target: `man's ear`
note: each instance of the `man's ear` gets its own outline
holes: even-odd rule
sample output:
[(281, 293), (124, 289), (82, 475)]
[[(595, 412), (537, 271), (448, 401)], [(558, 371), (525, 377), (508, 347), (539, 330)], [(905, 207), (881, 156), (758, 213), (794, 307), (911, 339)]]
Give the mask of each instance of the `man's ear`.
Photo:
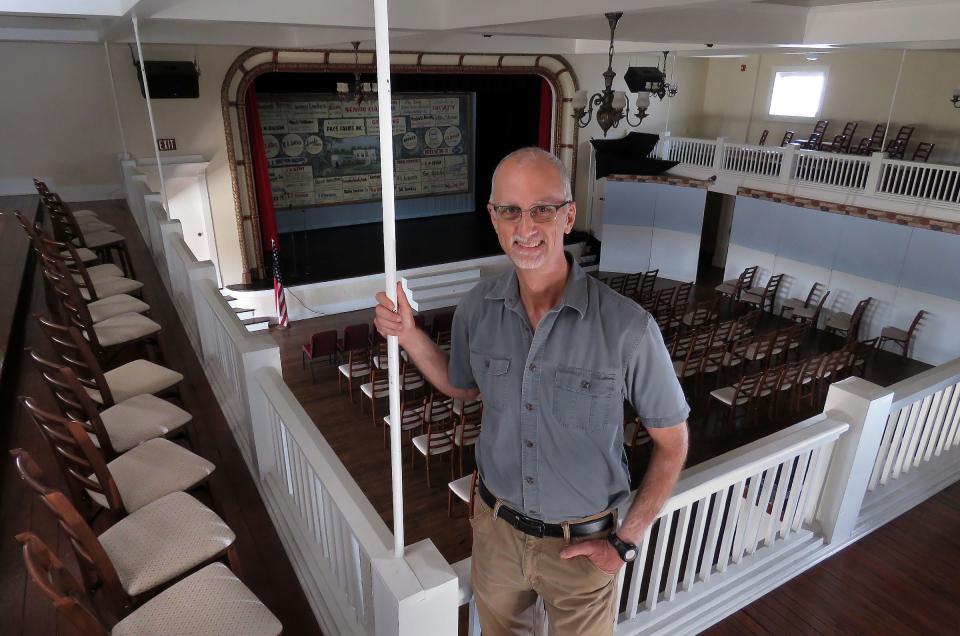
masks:
[(570, 234), (575, 224), (576, 216), (577, 212), (575, 203), (571, 203), (568, 205), (567, 220), (564, 229), (564, 234)]

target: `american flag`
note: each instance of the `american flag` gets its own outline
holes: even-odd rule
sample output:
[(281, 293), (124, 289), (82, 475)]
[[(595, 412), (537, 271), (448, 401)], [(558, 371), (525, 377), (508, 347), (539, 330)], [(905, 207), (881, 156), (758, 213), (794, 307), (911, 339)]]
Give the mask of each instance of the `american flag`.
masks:
[(273, 276), (275, 297), (275, 305), (279, 319), (279, 326), (284, 328), (288, 326), (288, 317), (280, 267), (279, 252), (276, 240), (272, 239)]

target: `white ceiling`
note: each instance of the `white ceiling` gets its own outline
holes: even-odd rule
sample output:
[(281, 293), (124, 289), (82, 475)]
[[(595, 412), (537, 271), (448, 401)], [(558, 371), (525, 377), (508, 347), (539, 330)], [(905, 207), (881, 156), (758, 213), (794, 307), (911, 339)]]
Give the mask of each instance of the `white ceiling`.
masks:
[[(960, 40), (960, 3), (956, 0), (394, 0), (390, 2), (391, 40), (395, 50), (478, 52), (607, 53), (609, 32), (603, 12), (621, 10), (625, 13), (616, 32), (618, 52), (673, 50), (683, 55), (732, 55), (787, 47), (802, 50), (830, 47), (956, 49)], [(0, 0), (0, 40), (99, 42), (129, 42), (134, 38), (130, 19), (136, 14), (143, 43), (210, 44), (295, 48), (348, 48), (354, 39), (372, 49), (374, 0)]]

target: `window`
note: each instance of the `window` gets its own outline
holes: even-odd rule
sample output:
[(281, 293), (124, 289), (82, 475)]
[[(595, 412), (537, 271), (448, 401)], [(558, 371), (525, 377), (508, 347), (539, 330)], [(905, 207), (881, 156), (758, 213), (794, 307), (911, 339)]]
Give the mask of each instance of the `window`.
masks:
[(775, 71), (768, 114), (777, 117), (794, 117), (813, 118), (818, 116), (821, 107), (826, 78), (826, 72), (822, 70), (803, 69), (805, 70), (781, 70)]

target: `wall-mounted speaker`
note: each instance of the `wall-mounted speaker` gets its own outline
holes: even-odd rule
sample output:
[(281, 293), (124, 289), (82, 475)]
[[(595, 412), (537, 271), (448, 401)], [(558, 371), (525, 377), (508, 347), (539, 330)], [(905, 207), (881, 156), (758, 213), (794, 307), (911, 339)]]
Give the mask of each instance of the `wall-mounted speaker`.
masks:
[[(199, 71), (194, 62), (166, 61), (147, 61), (142, 64), (145, 68), (151, 99), (183, 98), (199, 98)], [(143, 74), (140, 65), (135, 62), (141, 93), (145, 98)]]

